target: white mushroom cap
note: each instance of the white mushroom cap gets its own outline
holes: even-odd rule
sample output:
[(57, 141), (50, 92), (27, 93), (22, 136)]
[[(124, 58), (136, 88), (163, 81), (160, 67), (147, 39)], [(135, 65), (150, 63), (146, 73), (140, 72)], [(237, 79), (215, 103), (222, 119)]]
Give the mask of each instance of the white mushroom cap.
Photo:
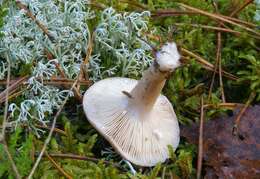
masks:
[(164, 162), (168, 157), (168, 144), (176, 149), (179, 143), (179, 128), (177, 119), (171, 104), (166, 97), (160, 94), (166, 80), (167, 75), (180, 65), (179, 61), (180, 57), (175, 43), (168, 43), (163, 46), (161, 51), (156, 54), (156, 62), (145, 71), (142, 78), (138, 81), (126, 78), (110, 78), (97, 82), (86, 91), (83, 100), (83, 107), (89, 121), (111, 144), (124, 158), (139, 166), (153, 166), (160, 162)]
[(151, 111), (145, 115), (144, 115), (138, 111), (138, 106), (133, 106), (129, 105), (129, 97), (122, 93), (122, 91), (131, 91), (136, 85), (138, 81), (126, 78), (107, 78), (109, 79), (102, 80), (96, 83), (88, 89), (84, 96), (83, 103), (84, 110), (90, 123), (99, 131), (124, 158), (137, 165), (142, 166), (153, 166), (160, 162), (165, 161), (168, 157), (168, 150), (167, 145), (171, 145), (175, 150), (179, 143), (179, 128), (176, 116), (172, 107), (172, 106), (165, 96), (160, 95)]

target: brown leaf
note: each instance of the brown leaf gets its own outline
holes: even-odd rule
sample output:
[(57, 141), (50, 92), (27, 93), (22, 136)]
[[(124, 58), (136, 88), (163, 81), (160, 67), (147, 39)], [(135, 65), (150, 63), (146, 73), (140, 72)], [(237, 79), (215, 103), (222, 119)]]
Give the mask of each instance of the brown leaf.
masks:
[[(260, 106), (255, 106), (253, 107), (249, 107), (241, 119), (237, 136), (232, 133), (235, 119), (237, 114), (231, 117), (225, 117), (214, 119), (209, 121), (204, 124), (203, 150), (204, 170), (205, 174), (204, 178), (226, 178), (233, 179), (242, 178), (249, 179), (260, 178)], [(198, 144), (199, 127), (197, 123), (193, 125), (188, 127), (187, 126), (183, 127), (181, 131), (181, 135), (186, 138), (189, 142), (194, 144)]]

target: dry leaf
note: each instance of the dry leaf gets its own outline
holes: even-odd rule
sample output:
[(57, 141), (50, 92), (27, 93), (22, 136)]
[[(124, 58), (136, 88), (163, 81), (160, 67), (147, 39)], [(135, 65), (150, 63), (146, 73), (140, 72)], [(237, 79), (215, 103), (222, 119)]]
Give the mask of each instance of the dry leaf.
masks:
[[(231, 117), (225, 117), (214, 119), (209, 121), (204, 124), (203, 156), (204, 174), (204, 178), (226, 178), (230, 179), (235, 178), (246, 178), (244, 179), (260, 178), (260, 106), (255, 106), (253, 107), (249, 107), (241, 119), (239, 126), (238, 135), (234, 135), (232, 132), (234, 124), (235, 119), (237, 114)], [(195, 124), (190, 127), (185, 126), (181, 131), (181, 135), (186, 138), (189, 142), (194, 144), (198, 144), (199, 124)]]

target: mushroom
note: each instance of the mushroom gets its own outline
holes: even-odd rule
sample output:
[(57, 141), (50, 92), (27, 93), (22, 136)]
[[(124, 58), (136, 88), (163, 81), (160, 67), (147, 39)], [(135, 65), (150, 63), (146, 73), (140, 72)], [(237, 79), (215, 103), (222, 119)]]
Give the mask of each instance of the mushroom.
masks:
[(136, 165), (141, 166), (153, 166), (160, 162), (164, 162), (168, 157), (168, 145), (171, 145), (176, 150), (180, 139), (178, 122), (175, 113), (171, 104), (166, 97), (160, 94), (167, 78), (172, 71), (180, 65), (180, 55), (178, 52), (176, 44), (172, 42), (164, 45), (160, 51), (156, 53), (156, 59), (148, 69), (144, 73), (142, 78), (138, 81), (133, 79), (118, 77), (104, 79), (96, 83), (89, 88), (84, 95), (83, 102), (84, 111), (89, 121), (110, 143), (121, 156)]

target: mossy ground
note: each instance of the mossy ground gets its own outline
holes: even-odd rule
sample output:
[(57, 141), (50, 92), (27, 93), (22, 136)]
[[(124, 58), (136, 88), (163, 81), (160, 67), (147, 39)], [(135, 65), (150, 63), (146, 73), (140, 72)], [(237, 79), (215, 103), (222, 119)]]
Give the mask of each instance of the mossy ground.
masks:
[[(222, 0), (218, 1), (190, 0), (179, 0), (175, 1), (159, 0), (119, 1), (115, 0), (110, 1), (98, 0), (93, 2), (93, 10), (98, 14), (102, 8), (112, 6), (119, 12), (149, 10), (152, 14), (149, 24), (150, 30), (155, 29), (155, 33), (145, 34), (154, 46), (158, 47), (168, 40), (175, 40), (181, 48), (181, 52), (185, 60), (185, 64), (173, 73), (168, 80), (163, 92), (172, 103), (181, 125), (187, 125), (199, 121), (200, 117), (201, 98), (204, 98), (204, 105), (211, 106), (205, 110), (205, 120), (210, 120), (219, 115), (230, 114), (237, 103), (245, 104), (251, 95), (255, 96), (249, 102), (255, 104), (259, 103), (260, 97), (260, 57), (260, 36), (236, 25), (225, 22), (199, 13), (192, 13), (177, 2), (209, 12), (229, 16), (245, 3), (241, 0)], [(42, 160), (34, 175), (34, 178), (153, 178), (195, 178), (197, 165), (197, 147), (188, 143), (183, 138), (175, 153), (169, 147), (170, 159), (166, 162), (151, 168), (145, 168), (135, 167), (137, 174), (133, 175), (128, 165), (122, 161), (119, 165), (121, 158), (112, 151), (108, 151), (109, 145), (87, 121), (80, 102), (72, 97), (65, 106), (57, 121), (56, 128)], [(49, 132), (49, 129), (42, 129), (46, 132), (39, 138), (25, 126), (19, 126), (14, 130), (6, 130), (6, 136), (7, 146), (22, 178), (28, 176)], [(252, 24), (246, 25), (240, 22), (235, 22), (259, 33), (259, 23), (254, 20), (256, 5), (252, 2), (232, 17)], [(0, 149), (0, 178), (15, 178), (10, 161), (7, 157), (2, 143)], [(222, 73), (221, 77), (217, 72), (213, 83), (212, 81), (214, 66), (217, 66), (216, 71), (220, 68), (226, 72), (235, 75), (235, 79)], [(23, 76), (28, 70), (29, 66), (25, 65), (13, 76)], [(89, 26), (94, 30), (98, 16), (97, 18), (89, 22)], [(51, 159), (53, 159), (68, 176), (64, 175)], [(227, 30), (219, 31), (213, 30), (208, 27), (222, 28)], [(212, 64), (213, 68), (202, 62), (201, 58)], [(216, 63), (216, 56), (220, 56), (221, 64)], [(61, 157), (55, 157), (55, 154), (65, 154)], [(23, 100), (18, 97), (12, 101)], [(74, 158), (69, 157), (68, 154), (73, 154)], [(0, 16), (5, 14), (1, 9)], [(180, 11), (186, 11), (182, 14), (178, 13)], [(76, 156), (82, 158), (76, 160)], [(189, 54), (193, 52), (196, 56)], [(50, 158), (46, 157), (49, 153)], [(81, 88), (85, 90), (86, 86)], [(3, 114), (0, 119), (3, 120)]]

